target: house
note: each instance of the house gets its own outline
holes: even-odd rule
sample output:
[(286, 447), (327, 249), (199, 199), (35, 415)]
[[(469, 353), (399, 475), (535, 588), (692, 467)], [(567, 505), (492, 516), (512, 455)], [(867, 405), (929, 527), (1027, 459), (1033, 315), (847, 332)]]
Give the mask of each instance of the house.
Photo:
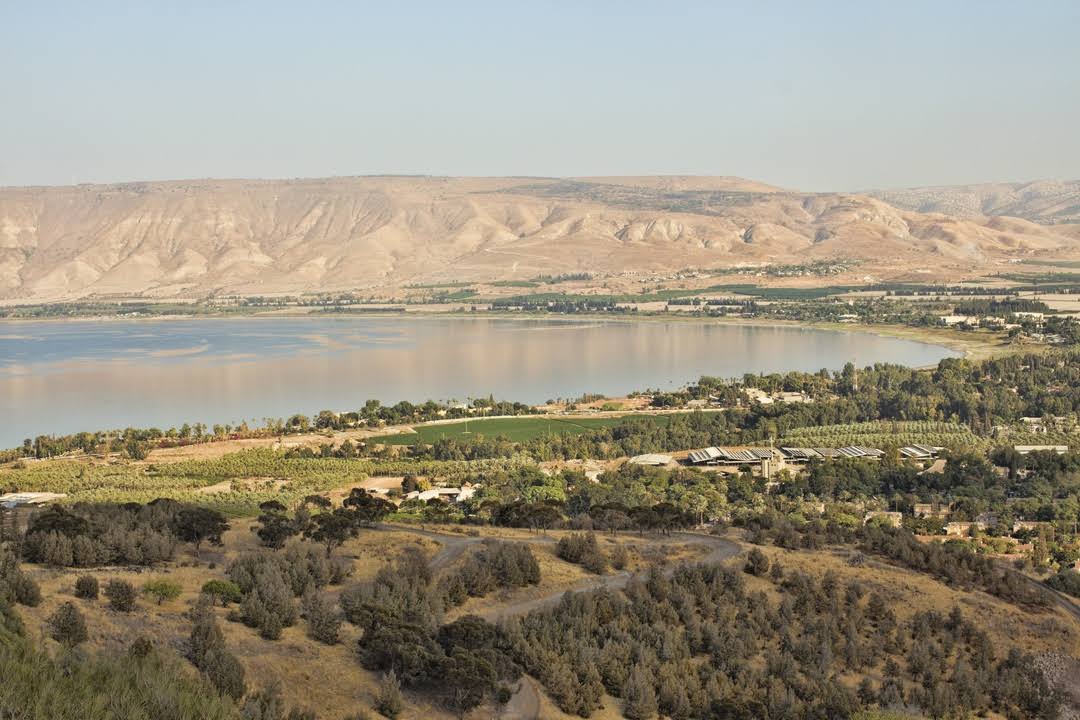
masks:
[(865, 513), (863, 520), (864, 525), (874, 521), (892, 527), (900, 527), (902, 522), (902, 513), (898, 512), (884, 511), (870, 511)]
[(1026, 455), (1035, 452), (1052, 452), (1062, 456), (1067, 453), (1069, 449), (1067, 445), (1015, 445), (1014, 450), (1021, 455)]
[(940, 316), (938, 321), (947, 326), (951, 326), (965, 323), (969, 320), (968, 316), (956, 315), (948, 315), (946, 316)]
[(748, 388), (743, 391), (749, 400), (758, 402), (760, 404), (771, 404), (775, 401), (766, 392), (757, 388)]
[(924, 518), (939, 518), (943, 517), (947, 514), (947, 510), (942, 508), (936, 508), (934, 503), (915, 503), (913, 507), (913, 513), (915, 517)]
[(19, 507), (39, 507), (56, 501), (66, 497), (67, 494), (42, 492), (17, 492), (0, 495), (0, 505), (7, 509), (13, 509)]
[(975, 523), (969, 522), (950, 522), (945, 525), (945, 532), (947, 536), (966, 537), (970, 535)]
[(636, 465), (663, 467), (674, 463), (672, 457), (668, 455), (652, 453), (650, 454), (644, 454), (632, 457), (628, 461), (628, 463)]
[(813, 401), (805, 392), (794, 392), (784, 391), (774, 395), (774, 400), (785, 403), (809, 403)]
[(940, 447), (921, 445), (902, 446), (899, 450), (900, 455), (904, 458), (920, 460), (926, 460), (936, 458), (940, 452), (945, 448)]
[(417, 500), (423, 502), (434, 500), (457, 503), (470, 499), (475, 493), (478, 486), (465, 484), (467, 485), (463, 487), (437, 487), (422, 491), (412, 491), (404, 496), (404, 500)]
[(1012, 531), (1014, 533), (1025, 531), (1036, 531), (1043, 527), (1048, 525), (1048, 523), (1044, 521), (1030, 521), (1018, 520), (1013, 522)]
[(768, 447), (734, 448), (724, 448), (711, 447), (701, 450), (690, 451), (688, 458), (691, 464), (702, 465), (732, 465), (755, 464), (765, 460), (781, 460), (785, 457), (778, 449)]

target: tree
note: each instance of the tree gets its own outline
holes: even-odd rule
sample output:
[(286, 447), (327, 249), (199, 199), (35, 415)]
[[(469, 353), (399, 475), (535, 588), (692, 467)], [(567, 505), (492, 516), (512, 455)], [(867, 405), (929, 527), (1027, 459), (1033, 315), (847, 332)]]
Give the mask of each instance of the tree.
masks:
[(495, 687), (496, 673), (494, 667), (477, 652), (458, 647), (456, 647), (447, 662), (446, 671), (446, 680), (450, 690), (450, 705), (462, 716), (482, 703), (486, 694)]
[(326, 556), (330, 557), (334, 549), (350, 538), (358, 535), (358, 529), (355, 515), (351, 512), (342, 508), (338, 508), (331, 512), (324, 512), (312, 517), (311, 526), (305, 531), (304, 537), (323, 544), (326, 551)]
[(173, 600), (179, 597), (182, 591), (181, 587), (178, 583), (162, 578), (147, 581), (143, 586), (143, 593), (155, 599), (159, 606), (166, 600)]
[(150, 449), (150, 443), (131, 437), (125, 442), (124, 451), (128, 458), (138, 461), (144, 460), (149, 455)]
[(48, 618), (47, 622), (50, 632), (50, 636), (55, 640), (68, 648), (72, 648), (88, 640), (88, 633), (83, 615), (73, 603), (65, 602)]
[(623, 692), (624, 702), (623, 714), (630, 720), (648, 720), (654, 717), (658, 710), (655, 692), (650, 674), (639, 664), (634, 667), (630, 674)]
[(107, 583), (104, 592), (109, 601), (111, 607), (115, 610), (122, 612), (129, 612), (134, 609), (136, 601), (137, 595), (134, 585), (129, 582), (117, 579), (113, 579)]
[(352, 508), (359, 524), (370, 525), (378, 521), (395, 510), (396, 506), (387, 500), (377, 497), (361, 488), (353, 488), (348, 496), (343, 501), (343, 507)]
[(282, 512), (271, 510), (258, 517), (259, 526), (253, 526), (251, 531), (255, 532), (264, 546), (273, 549), (280, 549), (288, 539), (299, 534), (300, 530), (295, 523)]
[(198, 559), (201, 545), (205, 540), (220, 546), (222, 534), (230, 528), (223, 514), (208, 508), (196, 507), (185, 507), (177, 512), (173, 521), (173, 532), (179, 539), (192, 544), (195, 552), (196, 559)]
[(400, 689), (400, 684), (394, 671), (392, 670), (384, 675), (379, 685), (375, 703), (375, 708), (378, 712), (391, 720), (395, 720), (400, 714), (403, 708), (403, 700)]

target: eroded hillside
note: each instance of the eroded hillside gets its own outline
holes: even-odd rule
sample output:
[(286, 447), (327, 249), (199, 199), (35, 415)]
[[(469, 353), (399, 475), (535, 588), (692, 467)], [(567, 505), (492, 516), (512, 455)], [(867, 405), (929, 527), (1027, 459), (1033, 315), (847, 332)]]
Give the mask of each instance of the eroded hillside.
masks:
[(202, 296), (213, 293), (263, 294), (387, 288), (422, 282), (522, 279), (538, 275), (587, 271), (598, 274), (651, 273), (765, 262), (795, 262), (834, 258), (857, 259), (885, 274), (929, 272), (947, 276), (1035, 254), (1066, 256), (1078, 245), (1080, 226), (962, 213), (952, 215), (903, 210), (869, 195), (797, 193), (735, 178), (594, 178), (588, 179), (379, 177), (289, 181), (216, 180), (0, 189), (0, 298), (44, 301), (101, 295)]

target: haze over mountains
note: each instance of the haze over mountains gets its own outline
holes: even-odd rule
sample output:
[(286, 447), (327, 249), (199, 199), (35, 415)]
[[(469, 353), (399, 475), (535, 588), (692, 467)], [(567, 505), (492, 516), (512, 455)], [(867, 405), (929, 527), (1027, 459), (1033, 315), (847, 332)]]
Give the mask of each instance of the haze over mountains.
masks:
[(542, 274), (589, 272), (600, 274), (653, 273), (767, 262), (790, 263), (828, 259), (860, 259), (860, 270), (895, 277), (921, 273), (949, 278), (1032, 256), (1069, 257), (1080, 254), (1080, 182), (1047, 182), (853, 193), (803, 193), (731, 177), (516, 178), (392, 177), (291, 180), (206, 180), (0, 189), (0, 299), (48, 301), (107, 295), (199, 297), (214, 293), (247, 295), (389, 288), (418, 283), (526, 279)]

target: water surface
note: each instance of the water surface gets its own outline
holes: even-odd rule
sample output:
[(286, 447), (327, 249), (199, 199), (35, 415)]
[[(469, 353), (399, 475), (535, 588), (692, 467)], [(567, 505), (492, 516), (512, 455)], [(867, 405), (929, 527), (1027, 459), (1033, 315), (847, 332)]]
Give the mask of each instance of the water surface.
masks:
[(327, 410), (358, 409), (369, 397), (383, 401), (461, 400), (481, 396), (535, 403), (558, 397), (577, 397), (586, 392), (615, 395), (646, 388), (673, 389), (706, 374), (732, 378), (750, 372), (837, 370), (851, 360), (862, 366), (881, 361), (922, 366), (956, 353), (935, 345), (856, 332), (837, 332), (791, 327), (734, 325), (711, 322), (644, 322), (391, 317), (387, 318), (268, 318), (179, 320), (0, 322), (0, 447), (10, 447), (33, 435), (128, 427), (171, 427), (187, 422), (232, 423)]

